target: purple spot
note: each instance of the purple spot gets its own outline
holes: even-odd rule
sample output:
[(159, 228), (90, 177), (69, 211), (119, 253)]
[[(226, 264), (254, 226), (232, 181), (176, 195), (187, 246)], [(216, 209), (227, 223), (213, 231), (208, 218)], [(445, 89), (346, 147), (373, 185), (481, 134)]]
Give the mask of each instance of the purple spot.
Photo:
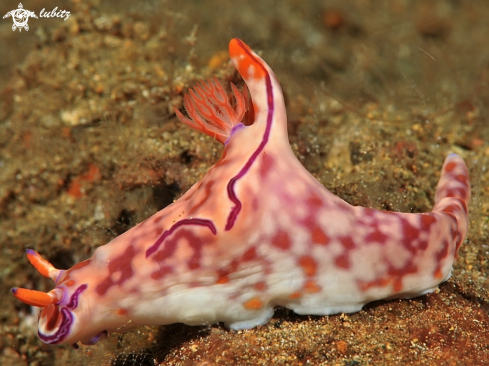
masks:
[(230, 135), (226, 141), (225, 140), (224, 145), (228, 145), (227, 144), (230, 140), (233, 135), (240, 130), (241, 130), (246, 127), (243, 123), (239, 123), (233, 127), (231, 131)]
[(212, 221), (205, 219), (200, 219), (184, 219), (174, 224), (170, 229), (165, 231), (156, 241), (146, 252), (146, 258), (147, 258), (158, 250), (159, 247), (167, 237), (168, 237), (177, 229), (181, 226), (186, 225), (195, 225), (208, 227), (215, 236), (217, 232), (216, 229)]
[(107, 338), (108, 334), (109, 333), (105, 330), (95, 336), (90, 339), (87, 343), (83, 343), (86, 345), (93, 345), (95, 344), (102, 339), (103, 339)]
[(32, 249), (26, 249), (26, 254), (32, 255), (34, 256), (38, 256), (36, 255), (37, 253)]

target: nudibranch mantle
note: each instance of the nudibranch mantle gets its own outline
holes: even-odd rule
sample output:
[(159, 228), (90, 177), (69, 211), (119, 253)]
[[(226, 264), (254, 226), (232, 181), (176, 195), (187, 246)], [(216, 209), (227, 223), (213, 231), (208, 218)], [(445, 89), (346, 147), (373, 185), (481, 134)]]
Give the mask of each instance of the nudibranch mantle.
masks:
[[(470, 190), (468, 171), (462, 158), (454, 154), (448, 156), (443, 166), (432, 212), (419, 214), (386, 212), (350, 205), (328, 191), (303, 167), (294, 155), (288, 142), (286, 113), (280, 85), (270, 67), (239, 39), (232, 39), (229, 46), (230, 57), (246, 83), (253, 105), (233, 84), (234, 108), (217, 79), (200, 83), (184, 97), (190, 119), (175, 111), (181, 121), (215, 138), (225, 146), (223, 155), (204, 177), (177, 201), (95, 251), (92, 257), (65, 271), (56, 269), (33, 250), (27, 250), (27, 257), (41, 274), (55, 280), (56, 288), (48, 293), (18, 288), (11, 290), (17, 298), (29, 304), (43, 308), (39, 318), (39, 337), (47, 343), (93, 344), (110, 332), (121, 332), (138, 325), (159, 325), (180, 322), (191, 325), (223, 322), (232, 329), (247, 329), (269, 322), (277, 305), (286, 307), (299, 314), (321, 315), (358, 311), (367, 303), (378, 299), (410, 298), (434, 291), (440, 283), (448, 279), (458, 250), (467, 233)], [(246, 126), (242, 123), (248, 104), (253, 116), (253, 124)]]

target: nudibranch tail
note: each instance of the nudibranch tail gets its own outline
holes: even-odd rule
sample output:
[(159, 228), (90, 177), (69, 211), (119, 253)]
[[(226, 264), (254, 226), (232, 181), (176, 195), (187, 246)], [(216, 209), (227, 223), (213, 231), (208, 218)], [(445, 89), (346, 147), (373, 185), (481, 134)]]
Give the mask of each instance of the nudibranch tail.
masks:
[(262, 131), (262, 135), (265, 142), (270, 138), (276, 137), (275, 140), (280, 143), (285, 142), (288, 146), (287, 125), (287, 121), (284, 101), (282, 91), (279, 83), (274, 73), (267, 63), (242, 41), (234, 37), (229, 44), (229, 54), (234, 65), (244, 80), (251, 96), (252, 102), (252, 106), (249, 113), (252, 115), (254, 120), (252, 126), (255, 130)]
[(240, 39), (234, 38), (229, 42), (229, 53), (237, 70), (246, 82), (253, 80), (263, 80), (272, 71), (265, 62), (249, 47), (242, 41)]
[(442, 168), (442, 174), (439, 181), (435, 197), (435, 204), (439, 203), (443, 199), (449, 197), (459, 199), (467, 205), (470, 200), (470, 190), (469, 175), (467, 167), (463, 159), (458, 154), (450, 154), (446, 159)]
[(451, 154), (446, 159), (442, 168), (442, 173), (437, 188), (435, 196), (435, 204), (432, 212), (439, 212), (447, 214), (456, 220), (458, 230), (454, 232), (456, 245), (455, 252), (456, 257), (459, 248), (468, 231), (468, 204), (471, 196), (470, 189), (469, 175), (467, 167), (463, 159), (458, 154)]
[(234, 109), (230, 104), (226, 93), (216, 76), (208, 81), (201, 81), (185, 95), (184, 100), (185, 108), (191, 120), (185, 116), (175, 108), (175, 113), (181, 122), (189, 126), (214, 138), (224, 144), (231, 134), (232, 128), (241, 122), (245, 113), (245, 99), (236, 86), (231, 82), (231, 86), (236, 103)]

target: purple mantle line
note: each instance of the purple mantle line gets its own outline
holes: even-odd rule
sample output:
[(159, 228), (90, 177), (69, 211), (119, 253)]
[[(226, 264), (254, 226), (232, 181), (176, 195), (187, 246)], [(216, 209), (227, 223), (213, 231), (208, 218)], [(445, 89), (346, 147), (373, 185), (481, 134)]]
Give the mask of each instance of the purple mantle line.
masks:
[(229, 231), (234, 225), (236, 219), (241, 209), (242, 205), (240, 201), (237, 197), (234, 188), (236, 182), (246, 174), (258, 156), (262, 151), (267, 143), (269, 138), (271, 127), (274, 112), (273, 89), (269, 73), (266, 69), (260, 62), (256, 61), (256, 58), (243, 47), (248, 56), (255, 60), (265, 72), (266, 76), (267, 100), (268, 107), (267, 124), (265, 132), (262, 141), (245, 165), (237, 175), (230, 180), (227, 186), (227, 190), (229, 198), (235, 205), (231, 210), (225, 227), (225, 231)]
[(78, 299), (79, 295), (89, 286), (86, 284), (84, 284), (78, 287), (78, 288), (72, 296), (71, 295), (70, 301), (68, 305), (65, 306), (70, 309), (75, 309), (78, 305)]
[[(72, 313), (64, 307), (61, 307), (61, 313), (62, 319), (57, 331), (52, 335), (45, 335), (38, 331), (38, 335), (40, 339), (44, 342), (48, 344), (55, 344), (59, 343), (64, 340), (69, 333), (72, 324), (74, 319)], [(75, 309), (78, 305), (78, 297), (88, 286), (84, 284), (80, 286), (71, 297), (69, 303), (66, 307), (70, 309)]]
[(165, 231), (156, 241), (151, 247), (147, 249), (146, 254), (146, 259), (152, 254), (157, 251), (159, 247), (168, 236), (169, 236), (177, 229), (181, 226), (188, 225), (195, 225), (208, 227), (215, 236), (217, 232), (216, 229), (212, 221), (205, 219), (194, 218), (190, 219), (184, 219), (179, 221), (173, 225), (170, 229)]
[(38, 335), (41, 340), (45, 343), (50, 344), (55, 344), (59, 343), (64, 340), (69, 333), (71, 324), (73, 323), (73, 316), (70, 311), (65, 308), (62, 308), (61, 311), (62, 320), (60, 325), (57, 331), (52, 335), (45, 335), (38, 331)]

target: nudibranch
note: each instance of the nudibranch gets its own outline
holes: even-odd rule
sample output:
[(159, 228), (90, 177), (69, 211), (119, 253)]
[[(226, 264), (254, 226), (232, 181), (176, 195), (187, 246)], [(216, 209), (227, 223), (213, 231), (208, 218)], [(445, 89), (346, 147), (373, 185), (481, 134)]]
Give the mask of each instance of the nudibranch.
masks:
[[(179, 322), (193, 326), (221, 322), (233, 330), (248, 329), (267, 323), (273, 315), (275, 306), (284, 306), (299, 314), (324, 315), (359, 311), (367, 303), (378, 299), (410, 298), (434, 291), (440, 283), (448, 279), (459, 248), (468, 231), (468, 204), (470, 193), (468, 170), (462, 158), (453, 153), (446, 158), (436, 192), (434, 208), (430, 213), (397, 213), (352, 206), (329, 192), (302, 166), (293, 153), (288, 142), (286, 111), (280, 85), (270, 67), (241, 40), (232, 38), (229, 45), (230, 58), (247, 85), (249, 93), (231, 85), (234, 96), (233, 104), (217, 79), (199, 83), (184, 98), (189, 118), (175, 111), (182, 122), (215, 138), (225, 146), (220, 160), (180, 199), (95, 251), (92, 257), (67, 270), (58, 270), (33, 250), (27, 250), (27, 257), (40, 274), (55, 281), (55, 289), (47, 293), (19, 288), (11, 289), (14, 296), (25, 303), (42, 308), (39, 318), (39, 338), (47, 343), (93, 344), (111, 332), (121, 332), (139, 325), (160, 325)], [(252, 124), (242, 122), (248, 107)]]

